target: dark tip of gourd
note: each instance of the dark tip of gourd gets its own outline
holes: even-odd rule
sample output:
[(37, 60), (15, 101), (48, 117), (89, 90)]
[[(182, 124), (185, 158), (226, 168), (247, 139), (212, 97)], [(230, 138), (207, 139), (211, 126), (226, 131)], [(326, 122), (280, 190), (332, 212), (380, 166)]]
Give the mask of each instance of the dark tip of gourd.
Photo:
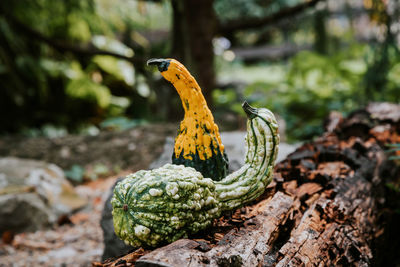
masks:
[(244, 101), (242, 105), (242, 107), (246, 114), (248, 118), (248, 119), (252, 119), (255, 118), (258, 113), (257, 109), (252, 107), (252, 106), (249, 105), (247, 101)]
[(170, 66), (170, 59), (154, 58), (155, 59), (150, 59), (147, 61), (147, 65), (155, 65), (157, 66), (159, 71), (162, 72), (168, 70), (169, 64)]
[(125, 204), (123, 205), (123, 209), (125, 212), (128, 211), (128, 206), (129, 205)]

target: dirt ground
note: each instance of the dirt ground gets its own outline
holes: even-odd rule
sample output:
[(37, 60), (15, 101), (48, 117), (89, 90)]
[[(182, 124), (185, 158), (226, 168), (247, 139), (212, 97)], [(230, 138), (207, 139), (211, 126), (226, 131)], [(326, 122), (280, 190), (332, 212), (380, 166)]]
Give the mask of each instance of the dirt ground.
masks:
[(65, 170), (77, 163), (87, 170), (96, 164), (103, 164), (117, 175), (106, 178), (101, 178), (75, 187), (78, 194), (87, 199), (89, 204), (83, 209), (71, 215), (60, 218), (58, 224), (49, 229), (30, 233), (24, 233), (16, 234), (12, 239), (12, 234), (3, 234), (0, 244), (0, 266), (91, 266), (92, 261), (100, 261), (104, 246), (103, 241), (103, 235), (100, 225), (101, 213), (110, 188), (118, 177), (140, 169), (145, 169), (162, 153), (166, 136), (173, 136), (176, 132), (176, 125), (165, 124), (161, 125), (147, 125), (120, 132), (103, 132), (96, 136), (82, 136), (74, 135), (52, 139), (44, 137), (31, 138), (11, 136), (5, 137), (0, 137), (0, 156), (10, 156), (35, 159), (57, 164)]
[(4, 242), (6, 238), (3, 235), (3, 240), (0, 244), (0, 266), (87, 266), (91, 266), (91, 262), (96, 261), (100, 261), (104, 246), (103, 243), (103, 235), (100, 224), (101, 213), (110, 188), (118, 177), (114, 176), (106, 179), (102, 179), (82, 185), (76, 187), (77, 193), (89, 200), (89, 204), (82, 210), (68, 217), (60, 218), (59, 224), (54, 225), (52, 229), (38, 231), (31, 233), (23, 233), (15, 235), (14, 239), (8, 245)]
[(127, 170), (133, 171), (145, 168), (159, 155), (162, 153), (166, 136), (175, 136), (177, 129), (177, 124), (152, 124), (137, 127), (123, 131), (104, 131), (95, 136), (73, 135), (69, 135), (64, 137), (54, 138), (41, 137), (31, 138), (16, 136), (12, 136), (0, 137), (0, 157), (5, 156), (9, 156), (41, 160), (58, 165), (64, 169), (68, 169), (75, 164), (88, 168), (96, 164), (101, 164), (106, 166), (110, 169)]

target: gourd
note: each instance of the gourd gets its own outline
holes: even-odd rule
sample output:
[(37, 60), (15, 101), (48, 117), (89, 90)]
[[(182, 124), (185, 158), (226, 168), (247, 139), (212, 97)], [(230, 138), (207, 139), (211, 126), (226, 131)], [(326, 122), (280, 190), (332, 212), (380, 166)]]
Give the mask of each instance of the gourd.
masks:
[(211, 225), (214, 219), (219, 217), (223, 211), (231, 211), (252, 201), (262, 194), (272, 178), (274, 164), (278, 150), (279, 137), (277, 123), (272, 112), (264, 108), (258, 109), (253, 108), (245, 102), (242, 106), (248, 117), (247, 130), (245, 141), (246, 150), (245, 163), (240, 169), (218, 182), (204, 176), (193, 168), (180, 165), (167, 164), (157, 169), (149, 171), (142, 170), (129, 175), (122, 181), (117, 184), (111, 201), (114, 226), (116, 234), (128, 244), (136, 247), (141, 246), (148, 246), (153, 247), (165, 243), (169, 243), (204, 229)]
[(186, 68), (180, 63), (173, 59), (152, 59), (148, 61), (148, 65), (157, 65), (163, 77), (173, 85), (177, 91), (181, 99), (185, 114), (179, 128), (175, 143), (172, 159), (172, 164), (183, 165), (194, 168), (203, 174), (203, 176), (211, 178), (214, 180), (220, 180), (226, 176), (228, 171), (228, 160), (221, 139), (218, 128), (214, 121), (213, 115), (208, 107), (203, 95), (200, 87), (196, 81)]

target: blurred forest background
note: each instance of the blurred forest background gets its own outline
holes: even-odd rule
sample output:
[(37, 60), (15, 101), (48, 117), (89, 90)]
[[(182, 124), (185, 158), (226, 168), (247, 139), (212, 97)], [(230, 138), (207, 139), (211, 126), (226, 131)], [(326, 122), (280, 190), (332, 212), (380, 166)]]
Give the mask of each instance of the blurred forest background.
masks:
[(124, 129), (156, 121), (175, 121), (182, 118), (181, 104), (175, 91), (164, 81), (156, 70), (146, 66), (145, 61), (155, 57), (174, 57), (184, 63), (199, 82), (218, 122), (224, 121), (222, 128), (228, 130), (238, 128), (237, 118), (241, 115), (240, 103), (245, 99), (255, 106), (266, 106), (281, 116), (286, 122), (286, 133), (289, 141), (310, 139), (322, 132), (322, 122), (332, 109), (347, 113), (372, 101), (400, 102), (400, 3), (395, 0), (190, 0), (67, 0), (63, 1), (41, 0), (0, 1), (0, 133), (33, 136), (60, 136), (70, 133), (95, 135), (103, 129)]
[[(322, 134), (324, 121), (334, 109), (346, 115), (374, 101), (385, 101), (400, 104), (400, 0), (111, 0), (0, 0), (0, 198), (0, 262), (12, 266), (32, 266), (52, 264), (59, 266), (91, 266), (91, 262), (122, 254), (123, 248), (114, 245), (117, 240), (112, 229), (110, 194), (117, 178), (138, 170), (155, 168), (171, 160), (173, 139), (183, 114), (180, 100), (174, 88), (164, 80), (156, 68), (145, 65), (149, 58), (176, 58), (186, 66), (199, 83), (223, 135), (231, 137), (224, 142), (230, 161), (230, 167), (240, 168), (243, 152), (243, 131), (246, 119), (240, 105), (245, 100), (255, 107), (267, 107), (278, 116), (282, 137), (279, 150), (283, 157), (295, 150), (298, 144)], [(316, 145), (310, 156), (304, 156), (310, 148), (300, 150), (301, 164), (285, 165), (293, 176), (287, 181), (280, 176), (277, 188), (287, 184), (289, 189), (316, 188), (309, 200), (316, 201), (319, 194), (337, 195), (330, 186), (342, 185), (342, 175), (335, 177), (340, 170), (352, 170), (351, 180), (357, 165), (372, 167), (362, 169), (360, 180), (365, 179), (373, 192), (379, 207), (371, 205), (367, 226), (373, 220), (374, 213), (379, 213), (379, 231), (370, 236), (376, 241), (385, 239), (379, 250), (386, 251), (385, 260), (389, 262), (398, 255), (398, 242), (390, 238), (398, 233), (400, 217), (400, 179), (398, 168), (400, 161), (400, 139), (397, 122), (391, 121), (370, 129), (360, 121), (371, 114), (364, 110), (365, 116), (360, 116), (354, 120), (356, 136), (367, 129), (370, 140), (356, 139), (351, 145), (340, 141), (344, 152), (327, 147), (322, 162), (314, 161), (321, 148)], [(297, 219), (289, 219), (281, 229), (278, 240), (287, 238)], [(374, 166), (381, 166), (381, 149), (385, 151), (391, 164), (383, 164), (380, 180)], [(357, 193), (357, 199), (365, 204), (358, 207), (366, 207), (370, 202)], [(308, 193), (298, 198), (309, 206)], [(103, 247), (114, 248), (116, 255), (107, 254)], [(309, 170), (322, 178), (306, 178)], [(399, 106), (386, 104), (386, 112)], [(325, 162), (325, 156), (341, 162)], [(375, 143), (386, 146), (373, 151)], [(329, 169), (325, 176), (319, 167)], [(357, 244), (352, 251), (360, 251)], [(333, 113), (334, 120), (341, 116)]]

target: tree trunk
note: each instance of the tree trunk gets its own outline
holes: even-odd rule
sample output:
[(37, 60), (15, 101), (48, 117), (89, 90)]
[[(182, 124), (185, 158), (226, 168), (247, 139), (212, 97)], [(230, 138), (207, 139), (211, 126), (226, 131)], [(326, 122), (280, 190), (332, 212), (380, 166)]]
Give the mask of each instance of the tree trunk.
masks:
[(114, 261), (110, 261), (104, 266), (122, 266), (126, 263), (135, 262), (135, 266), (347, 266), (394, 266), (393, 258), (398, 260), (399, 239), (390, 237), (399, 236), (399, 216), (388, 211), (388, 207), (398, 199), (398, 195), (392, 198), (385, 186), (390, 180), (399, 176), (400, 172), (394, 161), (387, 160), (384, 151), (386, 143), (400, 143), (400, 106), (384, 103), (369, 105), (366, 109), (354, 113), (345, 119), (336, 113), (332, 114), (326, 126), (326, 133), (314, 142), (305, 144), (276, 166), (274, 181), (267, 187), (266, 191), (254, 204), (237, 210), (232, 214), (227, 214), (216, 222), (213, 227), (188, 239), (182, 239), (163, 247), (150, 251), (140, 249)]
[(215, 86), (214, 57), (212, 41), (216, 30), (216, 18), (213, 7), (213, 0), (172, 0), (173, 14), (173, 37), (172, 52), (173, 56), (183, 63), (194, 76), (202, 89), (204, 95), (209, 106), (212, 106), (211, 93)]
[(315, 36), (314, 47), (315, 51), (321, 54), (325, 54), (325, 56), (328, 52), (328, 35), (326, 27), (326, 19), (328, 14), (327, 10), (319, 10), (315, 13), (314, 18), (314, 28)]

